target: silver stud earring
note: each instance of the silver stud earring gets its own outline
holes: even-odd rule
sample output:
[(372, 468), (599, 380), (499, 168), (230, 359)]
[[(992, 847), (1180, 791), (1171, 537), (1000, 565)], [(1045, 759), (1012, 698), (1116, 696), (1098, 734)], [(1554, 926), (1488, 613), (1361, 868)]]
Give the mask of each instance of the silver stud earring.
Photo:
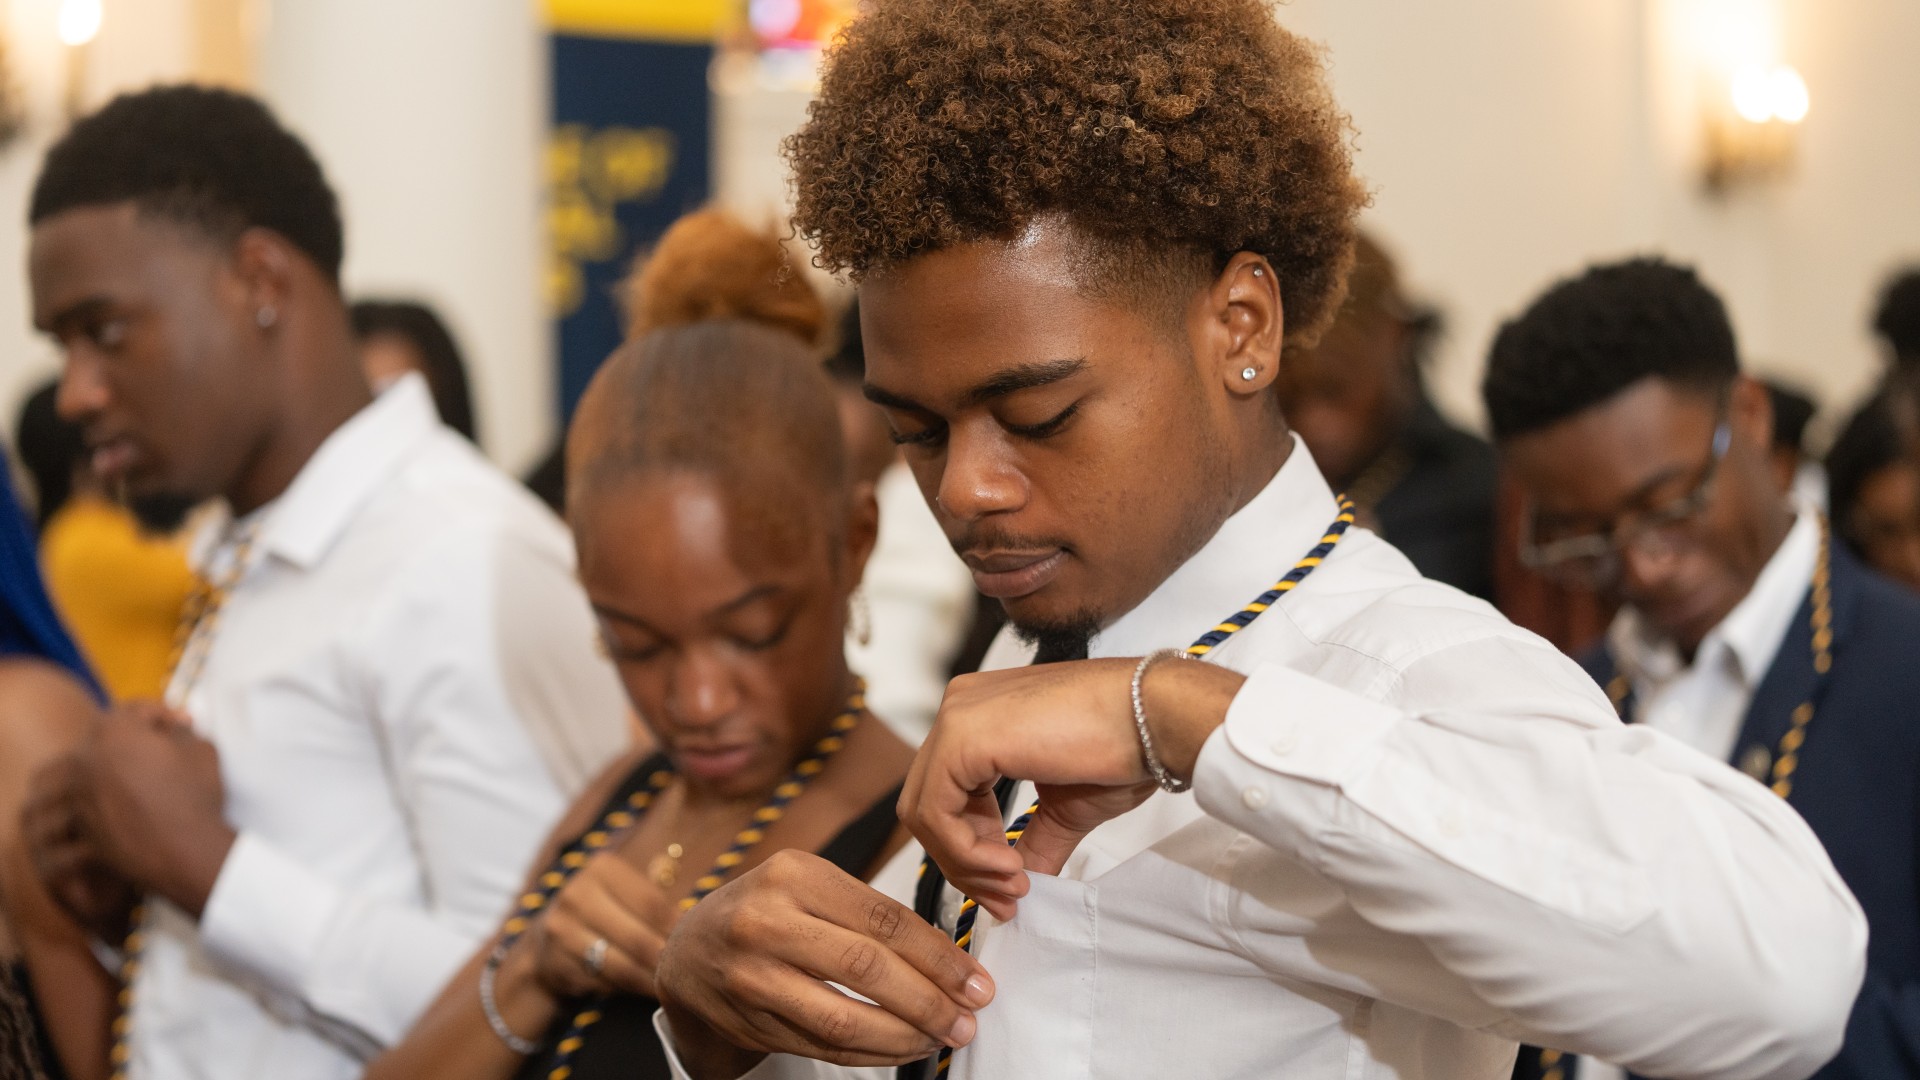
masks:
[(258, 327), (263, 330), (269, 329), (277, 323), (278, 314), (276, 309), (271, 306), (265, 306), (257, 310), (255, 320)]
[(1264, 269), (1260, 267), (1255, 267), (1253, 270), (1253, 276), (1258, 277), (1264, 277)]
[(1244, 381), (1252, 381), (1258, 376), (1258, 369), (1252, 366), (1248, 366), (1241, 371), (1241, 376)]

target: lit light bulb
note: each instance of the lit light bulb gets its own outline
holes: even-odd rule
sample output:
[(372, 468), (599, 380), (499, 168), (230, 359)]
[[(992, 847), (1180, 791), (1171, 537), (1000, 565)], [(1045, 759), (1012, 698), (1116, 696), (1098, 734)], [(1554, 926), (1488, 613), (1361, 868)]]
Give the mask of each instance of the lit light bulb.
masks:
[(95, 38), (101, 27), (103, 16), (101, 0), (61, 0), (58, 16), (58, 35), (63, 44), (76, 47), (87, 44)]
[(1774, 118), (1789, 124), (1798, 124), (1807, 116), (1810, 103), (1809, 93), (1805, 82), (1798, 72), (1789, 66), (1781, 65), (1770, 71), (1767, 80), (1767, 95), (1771, 114)]
[(1757, 124), (1764, 123), (1775, 116), (1775, 96), (1772, 73), (1761, 67), (1745, 67), (1734, 73), (1731, 86), (1732, 103), (1739, 116), (1746, 121)]

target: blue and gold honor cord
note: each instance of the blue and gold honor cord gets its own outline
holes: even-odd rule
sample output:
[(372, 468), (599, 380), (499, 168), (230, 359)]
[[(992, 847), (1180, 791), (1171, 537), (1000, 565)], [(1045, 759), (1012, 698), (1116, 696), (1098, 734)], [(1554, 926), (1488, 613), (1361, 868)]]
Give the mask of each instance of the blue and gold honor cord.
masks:
[[(1187, 647), (1185, 651), (1190, 658), (1203, 658), (1227, 639), (1250, 624), (1282, 597), (1293, 590), (1327, 558), (1354, 521), (1354, 505), (1343, 496), (1339, 498), (1339, 513), (1316, 546), (1300, 559), (1284, 577), (1229, 618), (1213, 627)], [(954, 936), (955, 945), (969, 951), (979, 908), (973, 898), (963, 898), (956, 920)], [(1040, 806), (1036, 800), (1011, 823), (1005, 834), (1009, 846), (1016, 845)], [(936, 1058), (935, 1076), (944, 1076), (951, 1065), (955, 1048), (943, 1046)], [(929, 857), (923, 860), (920, 872), (923, 879), (932, 874), (937, 878), (940, 872)]]
[[(221, 614), (230, 596), (248, 571), (252, 549), (261, 523), (257, 520), (242, 526), (225, 542), (232, 547), (231, 561), (217, 582), (196, 573), (191, 591), (182, 607), (169, 663), (170, 703), (182, 706), (204, 671)], [(146, 902), (143, 897), (129, 912), (129, 930), (122, 943), (117, 990), (111, 1023), (109, 1050), (110, 1080), (127, 1080), (131, 1057), (131, 1029), (135, 982), (143, 966), (145, 937)]]
[[(787, 809), (844, 746), (847, 736), (857, 727), (865, 709), (865, 681), (856, 677), (856, 688), (839, 714), (830, 722), (829, 731), (795, 767), (716, 860), (709, 872), (696, 880), (692, 892), (678, 903), (683, 913), (718, 888), (745, 859), (747, 852), (763, 840), (768, 830), (785, 816)], [(674, 778), (670, 770), (658, 770), (648, 778), (647, 787), (631, 794), (623, 805), (607, 813), (598, 825), (563, 850), (551, 867), (539, 877), (535, 888), (520, 897), (518, 912), (505, 923), (494, 956), (503, 956), (553, 898), (594, 854), (612, 845), (640, 820)], [(557, 1042), (546, 1074), (547, 1080), (567, 1080), (572, 1074), (571, 1060), (584, 1043), (584, 1032), (603, 1017), (608, 996), (594, 997), (573, 1016), (570, 1026)]]

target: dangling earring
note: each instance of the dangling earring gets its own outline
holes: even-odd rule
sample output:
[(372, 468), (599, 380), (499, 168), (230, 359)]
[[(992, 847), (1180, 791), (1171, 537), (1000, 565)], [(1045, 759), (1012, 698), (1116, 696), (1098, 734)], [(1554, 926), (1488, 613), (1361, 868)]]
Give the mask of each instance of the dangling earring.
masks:
[(278, 312), (273, 306), (264, 306), (257, 310), (255, 320), (259, 329), (264, 330), (272, 328), (277, 322)]
[(858, 644), (863, 647), (868, 646), (871, 640), (872, 622), (870, 607), (863, 586), (859, 586), (852, 594), (849, 601), (849, 629)]
[(1247, 366), (1241, 373), (1243, 381), (1251, 382), (1258, 376), (1258, 368), (1251, 366)]

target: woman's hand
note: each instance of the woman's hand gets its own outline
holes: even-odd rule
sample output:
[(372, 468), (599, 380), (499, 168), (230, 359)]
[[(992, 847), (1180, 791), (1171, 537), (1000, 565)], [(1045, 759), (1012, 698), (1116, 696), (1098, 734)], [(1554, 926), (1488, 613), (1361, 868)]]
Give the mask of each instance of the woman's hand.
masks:
[[(618, 991), (655, 998), (654, 977), (664, 939), (675, 918), (673, 904), (651, 880), (612, 850), (593, 856), (557, 893), (530, 926), (520, 946), (533, 952), (535, 977), (551, 994), (563, 999)], [(597, 971), (589, 962), (592, 951), (602, 951)], [(596, 950), (595, 942), (605, 939), (606, 945)]]

